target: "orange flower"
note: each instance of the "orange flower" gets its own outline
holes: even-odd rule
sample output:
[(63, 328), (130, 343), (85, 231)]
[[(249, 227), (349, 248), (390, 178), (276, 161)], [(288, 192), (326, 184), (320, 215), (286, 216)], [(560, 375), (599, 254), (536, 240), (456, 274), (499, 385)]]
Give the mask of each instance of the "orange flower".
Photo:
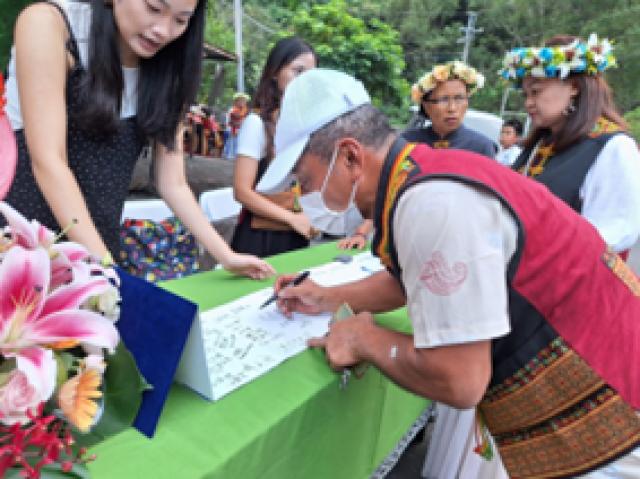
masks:
[(101, 382), (101, 375), (94, 369), (88, 369), (70, 379), (61, 386), (58, 398), (59, 405), (65, 416), (73, 425), (83, 432), (88, 432), (93, 423), (98, 410), (98, 406), (94, 399), (99, 398), (103, 395), (99, 389)]
[(52, 343), (49, 344), (48, 347), (55, 350), (60, 350), (69, 349), (78, 346), (81, 342), (77, 340), (65, 340), (63, 341), (59, 341)]

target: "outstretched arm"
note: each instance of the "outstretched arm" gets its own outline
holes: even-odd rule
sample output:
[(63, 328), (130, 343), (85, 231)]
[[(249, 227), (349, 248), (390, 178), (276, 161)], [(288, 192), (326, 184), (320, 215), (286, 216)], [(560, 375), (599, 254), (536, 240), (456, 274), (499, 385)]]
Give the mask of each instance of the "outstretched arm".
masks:
[(367, 278), (354, 282), (332, 287), (321, 287), (309, 279), (298, 286), (286, 287), (296, 275), (288, 275), (277, 278), (275, 289), (279, 296), (278, 304), (283, 313), (288, 314), (295, 312), (301, 312), (309, 314), (317, 314), (323, 312), (334, 312), (343, 303), (348, 303), (354, 311), (362, 311), (381, 312), (393, 310), (404, 305), (406, 301), (403, 289), (396, 279), (386, 271), (381, 271)]
[(370, 313), (362, 313), (345, 320), (335, 323), (327, 336), (310, 340), (309, 346), (325, 348), (330, 366), (338, 371), (362, 362), (370, 363), (399, 385), (421, 396), (445, 403), (456, 408), (469, 408), (475, 406), (483, 396), (491, 375), (491, 342), (487, 340), (432, 348), (415, 348), (412, 336), (396, 332), (376, 325)]
[(178, 140), (176, 140), (176, 149), (172, 151), (162, 145), (156, 146), (156, 178), (158, 190), (169, 206), (207, 251), (222, 264), (225, 269), (257, 279), (265, 278), (275, 273), (273, 269), (267, 262), (253, 256), (235, 253), (211, 225), (198, 204), (187, 182), (185, 174), (184, 156)]

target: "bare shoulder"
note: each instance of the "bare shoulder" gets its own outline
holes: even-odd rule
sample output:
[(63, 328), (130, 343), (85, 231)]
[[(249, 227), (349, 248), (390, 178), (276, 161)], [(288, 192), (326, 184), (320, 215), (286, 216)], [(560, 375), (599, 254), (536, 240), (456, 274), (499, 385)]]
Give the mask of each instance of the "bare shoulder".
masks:
[(60, 122), (64, 125), (65, 109), (65, 87), (67, 72), (72, 60), (66, 46), (68, 35), (66, 24), (61, 12), (54, 5), (43, 3), (36, 3), (24, 9), (20, 14), (16, 22), (14, 42), (15, 46), (16, 74), (19, 90), (21, 108), (25, 129), (34, 131), (46, 116), (52, 115), (48, 122)]
[(19, 15), (16, 21), (15, 28), (15, 37), (16, 45), (23, 42), (30, 42), (41, 44), (50, 44), (51, 41), (66, 41), (68, 34), (65, 21), (59, 9), (49, 3), (39, 2), (26, 7)]

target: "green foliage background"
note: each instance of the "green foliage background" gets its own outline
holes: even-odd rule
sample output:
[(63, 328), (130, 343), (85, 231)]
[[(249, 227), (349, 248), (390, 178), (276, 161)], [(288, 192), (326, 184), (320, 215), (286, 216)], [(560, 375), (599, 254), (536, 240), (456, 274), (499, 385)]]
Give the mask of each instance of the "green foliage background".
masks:
[(33, 0), (0, 0), (0, 71), (4, 72), (9, 59), (9, 55), (13, 34), (13, 28), (16, 16), (27, 4), (32, 3)]
[[(559, 33), (579, 34), (586, 37), (592, 31), (614, 39), (620, 68), (607, 73), (607, 77), (614, 90), (618, 104), (625, 113), (640, 107), (640, 83), (636, 80), (640, 73), (640, 51), (636, 46), (640, 41), (640, 0), (315, 0), (244, 0), (244, 34), (245, 82), (249, 93), (253, 92), (266, 56), (273, 43), (282, 35), (297, 33), (315, 46), (323, 65), (344, 70), (357, 76), (367, 85), (376, 103), (382, 106), (400, 124), (408, 117), (408, 86), (433, 64), (461, 57), (462, 45), (456, 42), (462, 35), (459, 28), (466, 23), (466, 13), (469, 9), (478, 13), (477, 26), (483, 28), (471, 46), (469, 62), (483, 72), (487, 78), (486, 87), (474, 96), (471, 107), (499, 113), (504, 87), (497, 74), (504, 51), (515, 46), (541, 44), (543, 40)], [(206, 40), (233, 52), (233, 0), (209, 0)], [(0, 65), (3, 69), (7, 62), (13, 22), (16, 14), (30, 0), (0, 0)], [(235, 64), (225, 64), (225, 88), (215, 107), (222, 110), (228, 106), (236, 81)], [(201, 97), (205, 101), (215, 66), (207, 62)], [(522, 109), (518, 94), (510, 96), (509, 109)]]
[(640, 141), (640, 107), (637, 108), (626, 113), (625, 116), (626, 121), (629, 123), (630, 131), (631, 135), (637, 140), (635, 141)]

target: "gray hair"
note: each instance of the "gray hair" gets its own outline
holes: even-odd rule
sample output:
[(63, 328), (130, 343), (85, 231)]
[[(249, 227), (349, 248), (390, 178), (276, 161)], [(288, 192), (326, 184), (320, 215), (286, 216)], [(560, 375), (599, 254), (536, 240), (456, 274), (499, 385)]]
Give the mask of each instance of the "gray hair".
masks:
[(381, 147), (387, 139), (389, 135), (394, 133), (394, 129), (390, 125), (386, 116), (379, 110), (371, 104), (365, 104), (340, 116), (322, 127), (311, 135), (303, 154), (311, 153), (328, 162), (334, 150), (336, 142), (341, 138), (350, 137), (355, 139), (366, 147), (373, 148)]

